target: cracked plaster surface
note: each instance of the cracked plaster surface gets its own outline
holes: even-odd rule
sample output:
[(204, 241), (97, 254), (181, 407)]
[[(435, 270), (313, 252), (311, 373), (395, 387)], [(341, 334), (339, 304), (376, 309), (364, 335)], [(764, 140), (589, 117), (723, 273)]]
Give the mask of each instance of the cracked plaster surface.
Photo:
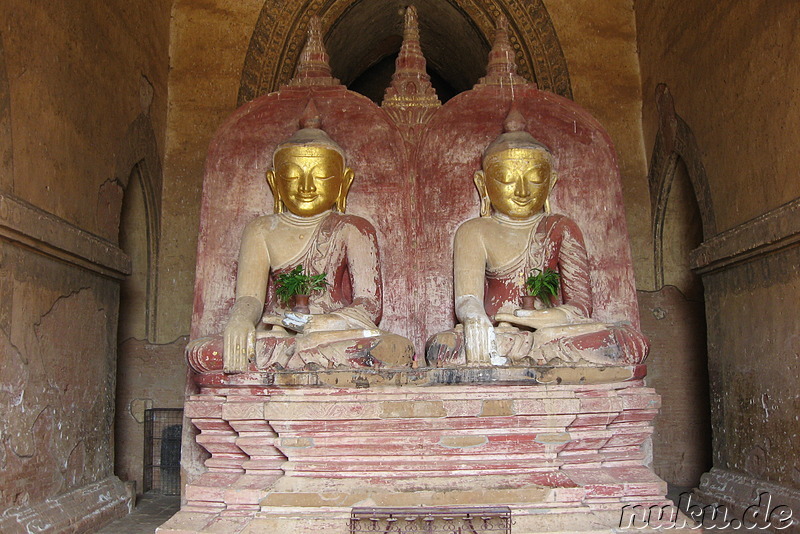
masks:
[(113, 318), (108, 316), (103, 296), (87, 285), (59, 294), (34, 292), (16, 280), (12, 294), (25, 306), (16, 306), (9, 324), (0, 324), (0, 351), (6, 356), (0, 370), (0, 467), (4, 481), (0, 486), (0, 508), (24, 505), (99, 479), (110, 472), (111, 460), (110, 440), (112, 421), (112, 401), (115, 369), (108, 325)]

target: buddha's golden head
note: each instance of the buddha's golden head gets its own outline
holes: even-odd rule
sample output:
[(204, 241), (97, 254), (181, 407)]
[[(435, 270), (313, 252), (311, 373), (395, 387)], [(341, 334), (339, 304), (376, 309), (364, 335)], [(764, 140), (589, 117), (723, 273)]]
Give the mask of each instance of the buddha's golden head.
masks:
[(346, 198), (353, 180), (353, 171), (346, 167), (344, 150), (320, 128), (320, 122), (311, 101), (301, 120), (301, 129), (277, 147), (273, 156), (273, 169), (267, 172), (267, 180), (272, 190), (275, 201), (275, 212), (279, 213), (287, 209), (293, 214), (303, 217), (309, 217), (320, 214), (335, 207), (340, 213), (346, 210)]
[(505, 131), (487, 147), (483, 154), (482, 169), (476, 172), (474, 180), (481, 197), (481, 216), (489, 216), (492, 209), (514, 219), (526, 219), (545, 209), (549, 194), (556, 181), (553, 158), (548, 148), (524, 130), (524, 120), (516, 109), (512, 109), (504, 124)]

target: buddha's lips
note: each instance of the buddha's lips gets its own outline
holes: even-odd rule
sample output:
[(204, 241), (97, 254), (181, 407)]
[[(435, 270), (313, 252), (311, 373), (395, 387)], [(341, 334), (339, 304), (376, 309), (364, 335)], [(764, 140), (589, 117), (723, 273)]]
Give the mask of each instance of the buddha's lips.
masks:
[(296, 197), (299, 201), (304, 202), (310, 202), (316, 200), (319, 195), (315, 193), (311, 194), (300, 194), (296, 195)]
[(533, 201), (533, 198), (528, 197), (530, 198), (524, 199), (512, 198), (512, 201), (516, 204), (521, 206), (525, 206), (529, 204)]

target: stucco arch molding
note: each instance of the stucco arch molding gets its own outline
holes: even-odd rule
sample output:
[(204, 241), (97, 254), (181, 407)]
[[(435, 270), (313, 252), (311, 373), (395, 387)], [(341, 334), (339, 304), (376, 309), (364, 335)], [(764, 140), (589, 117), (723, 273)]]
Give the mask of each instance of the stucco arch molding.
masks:
[[(365, 0), (310, 0), (303, 2), (265, 2), (258, 17), (245, 58), (237, 101), (239, 105), (276, 90), (291, 78), (305, 38), (305, 33), (310, 17), (315, 14), (321, 18), (325, 32), (349, 10)], [(567, 64), (551, 18), (542, 0), (438, 0), (450, 5), (463, 14), (477, 28), (488, 44), (494, 32), (495, 22), (502, 13), (508, 19), (510, 42), (515, 51), (519, 75), (536, 82), (539, 88), (570, 98), (572, 94)]]

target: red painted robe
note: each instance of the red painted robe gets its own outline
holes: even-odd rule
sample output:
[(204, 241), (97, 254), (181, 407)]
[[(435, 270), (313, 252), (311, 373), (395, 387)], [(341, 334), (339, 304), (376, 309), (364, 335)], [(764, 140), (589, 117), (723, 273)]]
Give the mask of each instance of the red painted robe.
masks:
[(270, 282), (267, 293), (265, 309), (267, 313), (280, 313), (285, 310), (275, 295), (275, 282), (278, 275), (289, 271), (301, 264), (305, 273), (314, 274), (327, 273), (329, 289), (312, 297), (311, 306), (312, 313), (335, 313), (343, 316), (356, 327), (375, 329), (380, 321), (382, 310), (382, 284), (379, 254), (376, 233), (371, 223), (361, 217), (331, 212), (320, 224), (302, 252), (288, 264), (273, 267), (270, 274)]
[(592, 297), (589, 262), (582, 234), (575, 222), (562, 215), (545, 215), (534, 228), (529, 239), (529, 245), (526, 251), (513, 261), (499, 269), (491, 270), (487, 268), (484, 297), (484, 306), (488, 316), (492, 317), (499, 312), (510, 313), (519, 308), (520, 297), (525, 294), (525, 281), (531, 271), (536, 268), (543, 270), (547, 268), (560, 273), (560, 290), (552, 304), (559, 305), (569, 313), (574, 322), (590, 317), (592, 312)]
[[(532, 230), (526, 250), (514, 260), (498, 268), (485, 270), (484, 309), (491, 319), (498, 313), (513, 313), (519, 306), (526, 279), (532, 269), (552, 269), (560, 274), (560, 291), (552, 304), (566, 312), (569, 325), (585, 325), (590, 332), (582, 331), (573, 335), (562, 333), (559, 327), (541, 329), (536, 332), (517, 328), (497, 328), (495, 332), (498, 354), (507, 358), (510, 365), (543, 365), (583, 363), (593, 365), (623, 365), (641, 363), (647, 355), (650, 346), (645, 336), (627, 324), (605, 325), (591, 321), (592, 297), (589, 261), (582, 234), (576, 223), (564, 215), (544, 215)], [(444, 366), (457, 366), (466, 364), (463, 330), (459, 328), (431, 337), (426, 348), (426, 355), (429, 365)]]
[[(328, 313), (337, 315), (347, 321), (349, 329), (335, 332), (318, 332), (287, 337), (257, 336), (255, 362), (250, 363), (250, 371), (264, 370), (333, 368), (338, 366), (359, 367), (410, 366), (414, 351), (409, 341), (400, 336), (377, 330), (382, 312), (382, 285), (378, 247), (374, 227), (366, 220), (360, 217), (332, 212), (319, 225), (305, 247), (291, 262), (271, 269), (265, 304), (265, 315), (279, 315), (288, 310), (279, 303), (275, 293), (275, 281), (277, 276), (302, 264), (307, 274), (327, 273), (330, 286), (327, 291), (312, 296), (310, 307), (312, 314)], [(198, 372), (218, 371), (222, 369), (222, 335), (192, 341), (187, 349), (187, 358), (191, 367)]]

